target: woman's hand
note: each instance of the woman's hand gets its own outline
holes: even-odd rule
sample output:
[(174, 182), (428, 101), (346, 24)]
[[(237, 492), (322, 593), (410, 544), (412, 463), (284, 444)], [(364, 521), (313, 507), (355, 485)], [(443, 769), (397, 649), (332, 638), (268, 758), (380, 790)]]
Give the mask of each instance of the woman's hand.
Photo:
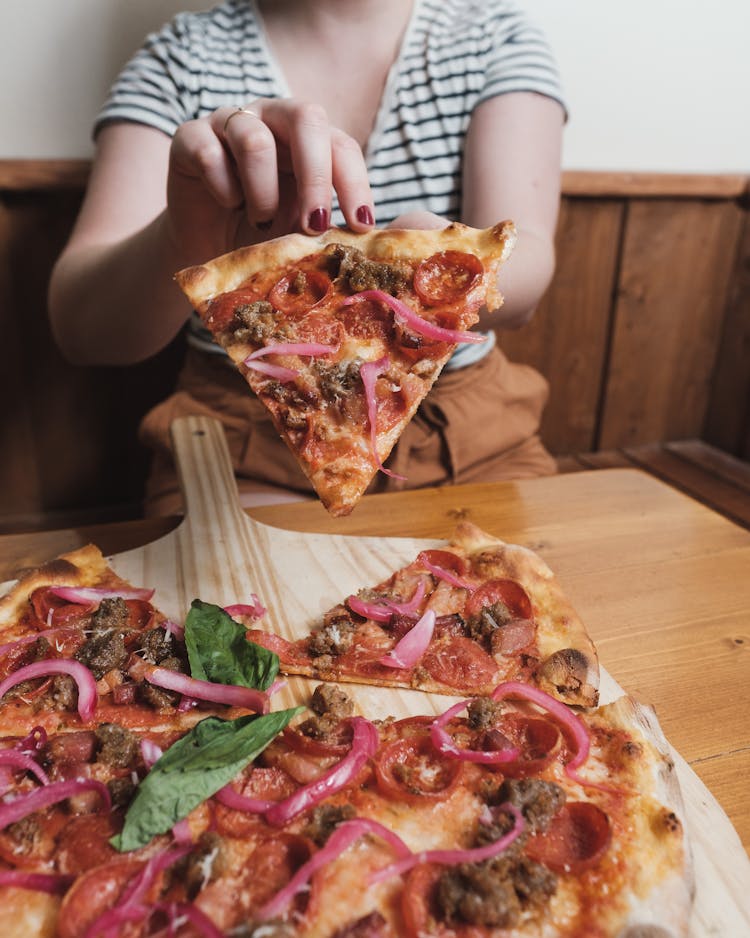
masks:
[(327, 229), (330, 225), (332, 192), (336, 191), (347, 225), (354, 231), (365, 231), (374, 224), (374, 210), (363, 153), (356, 140), (330, 124), (322, 107), (294, 100), (258, 99), (241, 108), (221, 107), (208, 117), (188, 122), (179, 127), (171, 144), (167, 185), (168, 229), (177, 249), (192, 263), (249, 244), (297, 230), (314, 235)]

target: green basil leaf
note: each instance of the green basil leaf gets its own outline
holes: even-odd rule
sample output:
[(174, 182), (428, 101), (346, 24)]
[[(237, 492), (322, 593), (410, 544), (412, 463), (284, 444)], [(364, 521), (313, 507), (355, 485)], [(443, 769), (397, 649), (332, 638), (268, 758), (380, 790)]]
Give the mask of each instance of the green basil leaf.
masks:
[(230, 721), (214, 717), (207, 717), (175, 743), (162, 755), (139, 785), (127, 812), (122, 833), (111, 838), (110, 842), (119, 852), (133, 850), (145, 845), (155, 836), (169, 830), (195, 808), (227, 784), (264, 749), (304, 706), (259, 716), (249, 715)]
[(221, 607), (194, 599), (185, 621), (185, 640), (192, 677), (216, 683), (236, 685), (265, 690), (272, 684), (279, 670), (279, 659), (275, 653), (247, 640), (245, 628), (233, 620)]

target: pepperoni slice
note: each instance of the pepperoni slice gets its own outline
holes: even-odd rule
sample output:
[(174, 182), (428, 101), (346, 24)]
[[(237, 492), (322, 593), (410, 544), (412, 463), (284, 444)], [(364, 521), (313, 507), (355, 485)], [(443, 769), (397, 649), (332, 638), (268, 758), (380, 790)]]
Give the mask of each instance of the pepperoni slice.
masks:
[(91, 606), (73, 603), (52, 594), (49, 588), (41, 587), (33, 591), (29, 599), (35, 614), (38, 627), (43, 629), (85, 619), (90, 614)]
[(606, 851), (611, 840), (611, 829), (608, 817), (597, 805), (589, 802), (567, 802), (553, 819), (547, 831), (529, 838), (526, 848), (527, 855), (556, 872), (568, 872), (577, 874), (595, 865)]
[(238, 307), (247, 306), (262, 299), (258, 292), (245, 288), (221, 294), (209, 301), (206, 313), (206, 323), (212, 332), (223, 331), (230, 327)]
[(498, 671), (498, 666), (494, 659), (475, 642), (464, 636), (450, 636), (435, 643), (427, 650), (420, 663), (423, 668), (437, 681), (457, 689), (472, 687), (476, 693), (480, 693), (483, 688), (494, 687)]
[(104, 912), (115, 904), (127, 883), (141, 870), (145, 863), (143, 859), (125, 857), (92, 868), (77, 879), (63, 900), (57, 925), (57, 938), (78, 938), (86, 933), (87, 928)]
[(397, 800), (417, 804), (432, 803), (445, 800), (454, 789), (462, 773), (463, 762), (445, 759), (435, 749), (429, 737), (414, 736), (396, 741), (380, 750), (375, 759), (375, 775), (378, 787), (382, 793)]
[(340, 308), (337, 315), (349, 336), (364, 339), (376, 339), (387, 340), (394, 333), (394, 324), (392, 312), (382, 303), (371, 300), (360, 299), (356, 302)]
[(469, 571), (468, 563), (462, 558), (450, 551), (435, 549), (431, 549), (420, 552), (417, 559), (418, 564), (425, 562), (444, 570), (448, 570), (457, 575), (462, 576)]
[(414, 275), (414, 289), (421, 300), (428, 305), (449, 304), (457, 302), (469, 292), (483, 275), (484, 269), (480, 260), (473, 254), (451, 250), (435, 253), (419, 265)]
[[(315, 850), (314, 844), (308, 838), (291, 833), (279, 832), (272, 838), (262, 841), (251, 856), (248, 864), (251, 875), (247, 882), (248, 905), (250, 910), (256, 910), (271, 899), (280, 889), (284, 887), (300, 867), (309, 860)], [(312, 913), (311, 905), (315, 902), (314, 889), (299, 893), (295, 899), (290, 915)]]
[(110, 844), (109, 840), (117, 831), (120, 825), (116, 824), (113, 814), (92, 814), (74, 817), (66, 824), (59, 837), (59, 849), (56, 857), (58, 872), (77, 875), (96, 866), (113, 860), (119, 856)]
[[(297, 784), (285, 770), (276, 766), (253, 766), (239, 791), (245, 797), (268, 801), (280, 801), (297, 791)], [(261, 829), (267, 828), (267, 824), (261, 815), (228, 807), (216, 801), (214, 805), (214, 821), (218, 832), (224, 836), (235, 837), (248, 837), (258, 834)]]
[(308, 654), (298, 646), (298, 643), (293, 643), (274, 633), (269, 633), (259, 629), (250, 629), (246, 631), (246, 639), (277, 654), (283, 664), (301, 663), (310, 661)]
[(284, 741), (292, 748), (300, 752), (323, 756), (343, 756), (351, 749), (352, 735), (351, 723), (347, 720), (342, 720), (323, 738), (314, 738), (295, 728), (287, 727), (283, 734)]
[(297, 269), (282, 277), (272, 288), (268, 296), (268, 300), (277, 310), (289, 314), (304, 314), (321, 302), (327, 297), (333, 287), (330, 280), (322, 271)]
[(467, 616), (475, 615), (484, 607), (500, 602), (507, 606), (512, 615), (516, 618), (529, 620), (533, 618), (533, 611), (531, 602), (527, 593), (517, 582), (507, 579), (495, 579), (487, 582), (474, 591), (467, 600), (465, 610)]
[[(507, 714), (502, 717), (495, 728), (513, 745), (519, 747), (520, 753), (518, 760), (497, 766), (504, 776), (517, 778), (535, 776), (554, 760), (562, 751), (563, 737), (558, 727), (547, 720), (536, 717), (530, 717), (520, 714)], [(487, 745), (485, 740), (481, 748), (492, 749), (492, 745)]]

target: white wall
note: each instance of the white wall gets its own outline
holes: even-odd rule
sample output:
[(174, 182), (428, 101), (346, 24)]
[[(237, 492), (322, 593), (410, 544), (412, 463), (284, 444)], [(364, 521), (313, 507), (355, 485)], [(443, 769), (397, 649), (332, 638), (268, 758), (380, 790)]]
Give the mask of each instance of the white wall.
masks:
[[(564, 160), (565, 168), (692, 172), (750, 172), (750, 0), (627, 0), (525, 0), (526, 6), (545, 29), (557, 53), (570, 106), (570, 120), (566, 131)], [(211, 0), (0, 0), (0, 68), (0, 158), (43, 158), (88, 156), (91, 152), (89, 133), (93, 118), (112, 78), (149, 29), (156, 27), (178, 9), (202, 9)]]

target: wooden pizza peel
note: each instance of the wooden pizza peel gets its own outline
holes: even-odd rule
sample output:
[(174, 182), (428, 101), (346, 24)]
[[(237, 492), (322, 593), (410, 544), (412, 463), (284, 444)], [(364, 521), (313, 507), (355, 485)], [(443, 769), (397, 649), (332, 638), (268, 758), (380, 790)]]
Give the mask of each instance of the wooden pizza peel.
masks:
[[(156, 588), (155, 605), (169, 616), (182, 623), (193, 598), (221, 605), (248, 602), (254, 592), (268, 610), (261, 626), (290, 640), (304, 636), (319, 615), (353, 591), (382, 580), (426, 547), (440, 546), (442, 542), (401, 538), (361, 537), (294, 532), (265, 525), (247, 517), (240, 505), (224, 434), (217, 420), (190, 416), (173, 422), (172, 437), (186, 508), (184, 519), (174, 531), (147, 545), (110, 558), (115, 571), (133, 583)], [(750, 862), (732, 825), (718, 803), (680, 755), (672, 751), (682, 791), (695, 868), (696, 894), (690, 938), (750, 938)], [(424, 692), (349, 684), (345, 687), (359, 709), (371, 719), (440, 713), (458, 699)], [(318, 681), (291, 676), (286, 686), (274, 696), (274, 710), (307, 702)], [(615, 680), (602, 670), (601, 703), (609, 702), (624, 693)]]

